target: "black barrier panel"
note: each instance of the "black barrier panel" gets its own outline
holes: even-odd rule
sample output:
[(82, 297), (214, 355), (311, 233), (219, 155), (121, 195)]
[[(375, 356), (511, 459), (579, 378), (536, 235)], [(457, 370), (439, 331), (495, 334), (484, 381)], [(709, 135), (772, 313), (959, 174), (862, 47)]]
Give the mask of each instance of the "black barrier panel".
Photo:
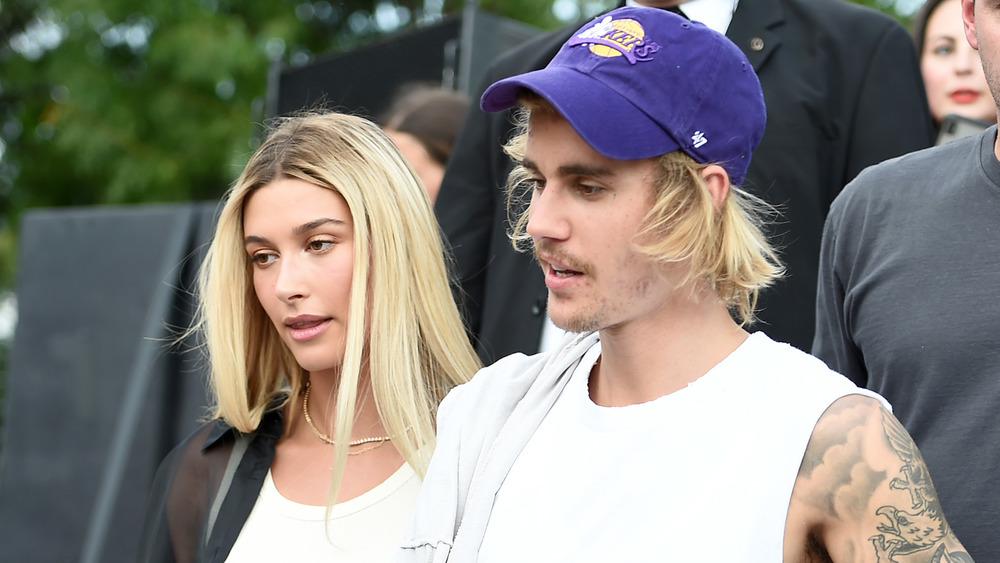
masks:
[(460, 49), (459, 66), (455, 85), (456, 89), (465, 93), (476, 99), (480, 94), (481, 81), (488, 66), (495, 58), (528, 40), (542, 33), (541, 29), (507, 18), (468, 7), (463, 14), (462, 37)]
[(409, 82), (441, 82), (448, 42), (453, 44), (452, 50), (457, 50), (461, 18), (453, 17), (433, 26), (388, 37), (374, 44), (350, 51), (322, 56), (308, 65), (281, 70), (277, 86), (277, 105), (271, 109), (270, 115), (281, 115), (320, 104), (325, 107), (375, 117), (387, 108), (390, 99), (398, 85)]
[(166, 324), (181, 326), (190, 322), (193, 275), (214, 224), (214, 203), (201, 204), (82, 208), (29, 211), (22, 216), (17, 289), (19, 319), (6, 381), (3, 450), (0, 454), (0, 561), (38, 562), (73, 561), (127, 562), (134, 560), (142, 517), (155, 468), (168, 449), (196, 427), (205, 410), (204, 364), (194, 352), (168, 346)]
[(469, 7), (461, 16), (450, 16), (433, 25), (393, 34), (375, 43), (349, 51), (324, 55), (305, 66), (273, 69), (274, 77), (269, 87), (268, 116), (282, 115), (302, 109), (320, 106), (377, 118), (387, 108), (399, 87), (409, 82), (430, 82), (461, 91), (475, 98), (484, 71), (493, 58), (542, 32), (538, 28)]

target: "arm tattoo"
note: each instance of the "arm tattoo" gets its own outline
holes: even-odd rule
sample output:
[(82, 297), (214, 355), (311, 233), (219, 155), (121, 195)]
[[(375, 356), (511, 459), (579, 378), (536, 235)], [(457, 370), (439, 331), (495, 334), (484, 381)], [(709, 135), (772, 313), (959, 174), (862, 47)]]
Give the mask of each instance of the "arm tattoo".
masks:
[(870, 537), (879, 563), (895, 563), (899, 561), (896, 557), (922, 552), (929, 552), (936, 547), (930, 559), (931, 563), (964, 563), (973, 561), (966, 552), (949, 552), (944, 543), (939, 543), (951, 533), (942, 512), (940, 503), (930, 478), (926, 464), (912, 440), (900, 423), (883, 409), (879, 408), (882, 425), (888, 445), (902, 463), (900, 469), (901, 477), (892, 478), (889, 488), (907, 492), (911, 502), (909, 507), (885, 505), (878, 508), (875, 512), (880, 521), (877, 527), (879, 533)]
[[(834, 403), (824, 416), (823, 423), (816, 426), (800, 467), (800, 477), (825, 485), (814, 489), (807, 502), (831, 518), (858, 521), (864, 519), (869, 511), (869, 504), (876, 491), (883, 486), (887, 478), (886, 472), (875, 470), (864, 456), (864, 425), (872, 411), (870, 404), (856, 401)], [(849, 432), (842, 432), (842, 428), (849, 428)]]

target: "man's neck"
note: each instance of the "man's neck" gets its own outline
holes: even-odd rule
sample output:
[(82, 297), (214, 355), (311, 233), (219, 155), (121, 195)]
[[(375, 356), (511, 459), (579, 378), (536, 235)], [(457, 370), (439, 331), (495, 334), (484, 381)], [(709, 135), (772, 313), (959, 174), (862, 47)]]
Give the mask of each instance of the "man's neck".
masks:
[(600, 360), (591, 373), (590, 382), (590, 396), (595, 403), (605, 406), (622, 406), (647, 402), (678, 390), (702, 376), (736, 349), (748, 337), (748, 333), (735, 323), (724, 305), (708, 292), (703, 292), (699, 300), (686, 300), (666, 306), (655, 316), (600, 330), (602, 352)]

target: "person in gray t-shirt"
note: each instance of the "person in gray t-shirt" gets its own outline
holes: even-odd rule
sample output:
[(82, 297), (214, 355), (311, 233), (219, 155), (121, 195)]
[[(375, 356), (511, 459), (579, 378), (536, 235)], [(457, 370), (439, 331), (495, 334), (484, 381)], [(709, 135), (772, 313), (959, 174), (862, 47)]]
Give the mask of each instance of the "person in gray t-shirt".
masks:
[[(925, 456), (950, 524), (977, 561), (1000, 561), (1000, 492), (1000, 419), (1000, 306), (1000, 255), (1000, 146), (995, 125), (984, 133), (891, 160), (866, 170), (841, 193), (832, 206), (824, 231), (819, 278), (816, 335), (812, 352), (832, 368), (887, 398)], [(980, 52), (995, 99), (1000, 91), (1000, 7), (980, 2), (973, 13), (973, 0), (961, 0), (968, 40)]]

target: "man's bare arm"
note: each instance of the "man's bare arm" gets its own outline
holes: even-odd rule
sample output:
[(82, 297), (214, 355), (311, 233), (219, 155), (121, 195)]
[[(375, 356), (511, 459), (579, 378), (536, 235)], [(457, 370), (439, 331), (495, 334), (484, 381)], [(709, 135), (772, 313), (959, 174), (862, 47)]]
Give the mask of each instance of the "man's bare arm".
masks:
[(973, 562), (948, 525), (925, 463), (912, 439), (897, 419), (876, 400), (860, 395), (849, 395), (835, 402), (818, 421), (805, 453), (790, 503), (785, 542), (785, 561), (859, 561), (876, 563), (945, 562)]

